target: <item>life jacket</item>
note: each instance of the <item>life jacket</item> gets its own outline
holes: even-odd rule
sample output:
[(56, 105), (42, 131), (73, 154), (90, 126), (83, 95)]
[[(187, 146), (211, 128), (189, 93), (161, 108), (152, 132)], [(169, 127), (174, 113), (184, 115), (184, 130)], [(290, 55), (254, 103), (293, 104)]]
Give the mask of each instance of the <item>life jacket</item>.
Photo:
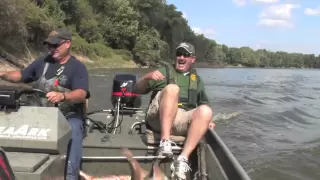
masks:
[[(45, 75), (49, 66), (49, 63), (46, 63), (42, 74), (39, 78), (35, 83), (33, 87), (40, 89), (47, 93), (51, 91), (62, 92), (70, 92), (71, 90), (67, 88), (65, 88), (58, 84), (61, 79), (61, 75), (65, 67), (61, 66), (57, 71), (55, 77), (48, 79), (45, 78)], [(59, 103), (58, 102), (58, 107), (64, 116), (68, 116), (74, 114), (78, 114), (84, 116), (85, 114), (84, 109), (85, 111), (85, 102), (74, 102), (64, 101)], [(49, 102), (46, 98), (41, 98), (42, 102), (41, 101), (42, 106), (46, 106)]]
[[(200, 78), (199, 77), (197, 74), (196, 69), (192, 68), (190, 71), (189, 80), (188, 97), (179, 97), (179, 102), (178, 104), (179, 108), (186, 109), (184, 110), (189, 110), (197, 107), (198, 91), (198, 86)], [(171, 64), (167, 64), (168, 65), (165, 65), (166, 71), (166, 75), (167, 83), (165, 84), (177, 84), (177, 73), (174, 67), (175, 66)], [(151, 100), (154, 98), (158, 91), (155, 91), (151, 96)]]

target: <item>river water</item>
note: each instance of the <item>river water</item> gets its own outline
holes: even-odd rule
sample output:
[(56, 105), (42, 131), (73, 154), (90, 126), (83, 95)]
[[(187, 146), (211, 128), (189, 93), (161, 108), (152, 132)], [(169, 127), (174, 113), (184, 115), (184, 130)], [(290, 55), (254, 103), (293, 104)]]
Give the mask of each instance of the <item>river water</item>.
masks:
[[(221, 118), (216, 120), (216, 131), (244, 168), (253, 180), (316, 180), (320, 179), (320, 153), (318, 153), (320, 149), (320, 101), (320, 71), (316, 70), (278, 69), (263, 69), (228, 68), (224, 69), (198, 69), (198, 72), (202, 77), (215, 114), (238, 115), (231, 118)], [(149, 71), (148, 69), (100, 69), (90, 71), (90, 84), (92, 96), (90, 100), (90, 110), (94, 110), (112, 107), (109, 101), (112, 85), (112, 78), (116, 72), (127, 72), (141, 75)], [(145, 103), (149, 100), (149, 95), (142, 98)]]

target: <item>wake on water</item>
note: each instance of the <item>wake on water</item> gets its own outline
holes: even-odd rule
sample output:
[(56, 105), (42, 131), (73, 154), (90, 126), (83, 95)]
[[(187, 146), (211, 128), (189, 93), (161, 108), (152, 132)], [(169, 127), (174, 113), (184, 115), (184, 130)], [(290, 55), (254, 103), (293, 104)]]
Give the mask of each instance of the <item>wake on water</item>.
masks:
[(236, 111), (238, 112), (228, 113), (219, 113), (215, 115), (214, 116), (212, 119), (212, 121), (217, 122), (217, 121), (228, 120), (235, 117), (239, 116), (241, 113), (242, 112)]

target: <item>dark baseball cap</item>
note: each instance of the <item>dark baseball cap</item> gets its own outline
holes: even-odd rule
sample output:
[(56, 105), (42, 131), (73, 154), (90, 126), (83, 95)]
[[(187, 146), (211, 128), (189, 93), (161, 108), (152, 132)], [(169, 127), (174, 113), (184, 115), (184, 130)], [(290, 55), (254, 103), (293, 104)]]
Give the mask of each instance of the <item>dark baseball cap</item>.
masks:
[(48, 38), (44, 40), (43, 44), (58, 44), (62, 42), (64, 40), (72, 40), (72, 35), (67, 29), (63, 28), (58, 28), (58, 29), (51, 31), (49, 35), (48, 34)]
[(189, 43), (185, 42), (183, 42), (179, 44), (176, 49), (177, 50), (180, 48), (182, 48), (187, 51), (187, 52), (193, 54), (191, 55), (195, 55), (195, 49), (193, 45)]

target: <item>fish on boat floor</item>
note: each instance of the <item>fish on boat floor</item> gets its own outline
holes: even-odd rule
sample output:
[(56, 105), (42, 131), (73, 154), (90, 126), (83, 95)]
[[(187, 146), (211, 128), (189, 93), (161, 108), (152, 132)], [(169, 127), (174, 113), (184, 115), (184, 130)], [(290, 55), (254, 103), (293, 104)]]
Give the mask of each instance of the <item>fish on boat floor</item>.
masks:
[(117, 175), (101, 176), (101, 177), (89, 175), (82, 171), (80, 171), (80, 176), (86, 180), (142, 180), (146, 178), (146, 177), (151, 178), (155, 180), (168, 180), (168, 179), (160, 168), (158, 164), (156, 162), (152, 167), (152, 168), (149, 172), (141, 167), (137, 160), (133, 157), (133, 155), (130, 150), (126, 149), (123, 149), (122, 152), (127, 159), (128, 161), (131, 172), (131, 175)]

